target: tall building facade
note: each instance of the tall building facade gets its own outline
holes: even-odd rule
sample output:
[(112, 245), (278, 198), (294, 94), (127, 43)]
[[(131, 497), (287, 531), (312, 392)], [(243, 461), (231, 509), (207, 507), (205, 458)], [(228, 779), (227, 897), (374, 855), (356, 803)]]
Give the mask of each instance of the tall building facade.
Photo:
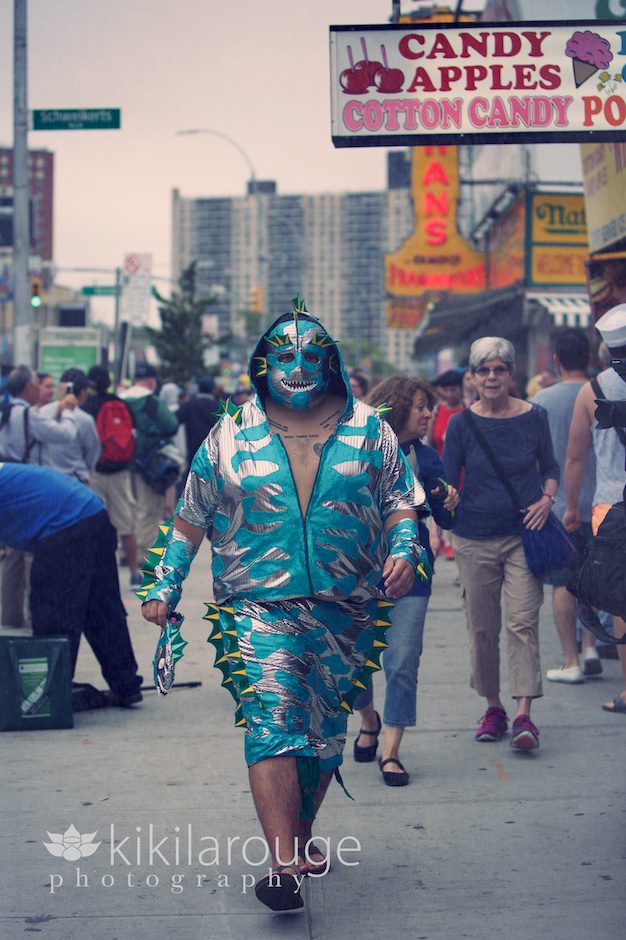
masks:
[(261, 297), (263, 309), (270, 316), (287, 311), (289, 299), (298, 293), (305, 298), (308, 308), (321, 317), (331, 333), (349, 346), (351, 356), (367, 364), (374, 349), (397, 371), (414, 372), (412, 356), (416, 331), (387, 328), (383, 254), (394, 249), (410, 231), (414, 214), (405, 170), (389, 166), (390, 187), (384, 192), (325, 193), (310, 195), (280, 195), (272, 181), (251, 183), (246, 196), (230, 198), (184, 198), (177, 189), (172, 193), (172, 275), (178, 278), (186, 266), (196, 261), (199, 287), (220, 297), (210, 312), (219, 316), (219, 331), (240, 334), (245, 327), (241, 312), (250, 308), (252, 296)]
[[(53, 261), (53, 203), (54, 181), (54, 154), (47, 150), (29, 150), (28, 159), (30, 203), (30, 254), (44, 261)], [(0, 148), (0, 248), (11, 248), (13, 241), (13, 187), (14, 183), (13, 152), (12, 148)]]

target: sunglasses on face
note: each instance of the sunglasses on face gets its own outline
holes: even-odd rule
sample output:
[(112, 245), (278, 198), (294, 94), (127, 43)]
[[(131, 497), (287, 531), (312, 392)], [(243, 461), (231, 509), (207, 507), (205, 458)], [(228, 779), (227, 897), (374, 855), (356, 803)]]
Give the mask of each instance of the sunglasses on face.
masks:
[(498, 366), (490, 368), (484, 366), (474, 369), (474, 374), (482, 378), (487, 378), (492, 372), (496, 377), (501, 377), (508, 373), (509, 369), (504, 366)]

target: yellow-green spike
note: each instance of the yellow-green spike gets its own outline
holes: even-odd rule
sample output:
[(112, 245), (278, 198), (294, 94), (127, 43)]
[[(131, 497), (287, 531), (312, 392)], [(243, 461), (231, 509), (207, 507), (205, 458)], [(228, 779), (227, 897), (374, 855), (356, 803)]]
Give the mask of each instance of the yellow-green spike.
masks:
[(388, 648), (389, 644), (386, 643), (380, 640), (374, 640), (373, 646), (375, 647), (384, 648)]
[(342, 709), (343, 708), (351, 714), (353, 713), (353, 709), (348, 704), (345, 700), (342, 700), (341, 705)]
[(252, 685), (247, 688), (242, 690), (239, 695), (249, 694), (250, 693), (254, 693), (256, 689)]
[(354, 680), (354, 685), (359, 688), (364, 690), (368, 689), (366, 688), (368, 687), (358, 680)]
[(233, 606), (222, 606), (218, 608), (220, 611), (234, 616), (235, 611)]
[(392, 411), (392, 407), (384, 403), (380, 404), (382, 405), (377, 406), (376, 411), (378, 412), (379, 416), (384, 417), (384, 415)]
[(292, 343), (291, 339), (287, 336), (283, 337), (275, 333), (270, 336), (266, 337), (267, 341), (273, 346), (277, 348), (282, 346), (291, 345)]
[(382, 667), (377, 663), (371, 660), (369, 660), (364, 664), (364, 668), (367, 668), (375, 670), (380, 670)]

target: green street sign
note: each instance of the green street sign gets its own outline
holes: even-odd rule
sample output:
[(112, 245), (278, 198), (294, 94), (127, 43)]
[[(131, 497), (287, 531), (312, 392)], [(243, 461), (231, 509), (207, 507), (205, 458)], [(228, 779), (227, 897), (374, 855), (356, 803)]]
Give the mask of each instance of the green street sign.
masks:
[(121, 129), (121, 109), (109, 108), (99, 108), (97, 109), (46, 109), (32, 110), (32, 130), (80, 130), (91, 129), (96, 130)]
[(115, 296), (117, 290), (115, 285), (86, 285), (81, 287), (81, 294), (84, 296)]

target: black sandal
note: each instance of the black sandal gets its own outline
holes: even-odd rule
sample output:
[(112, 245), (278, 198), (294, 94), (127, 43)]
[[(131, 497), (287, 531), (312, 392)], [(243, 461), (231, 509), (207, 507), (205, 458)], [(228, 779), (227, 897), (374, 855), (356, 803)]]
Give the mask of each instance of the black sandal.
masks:
[[(365, 730), (361, 728), (354, 743), (353, 753), (355, 762), (371, 762), (375, 760), (378, 743), (378, 736), (381, 730), (381, 720), (378, 712), (375, 712), (378, 725), (376, 731)], [(364, 747), (359, 746), (357, 743), (361, 735), (368, 735), (375, 738), (374, 744)]]
[(295, 872), (297, 869), (292, 865), (282, 865), (272, 870), (271, 875), (266, 876), (255, 885), (255, 893), (258, 900), (274, 911), (288, 911), (300, 909), (305, 905), (300, 892), (302, 881), (298, 882), (293, 874), (285, 873), (285, 869), (292, 868)]
[[(299, 851), (298, 856), (301, 861), (298, 867), (299, 872), (304, 875), (322, 876), (326, 874), (332, 869), (329, 860), (319, 848), (313, 842), (307, 842), (307, 848), (304, 852)], [(310, 860), (312, 855), (316, 855), (321, 857), (321, 862)], [(308, 850), (309, 859), (306, 858)]]
[[(390, 757), (384, 760), (379, 759), (378, 763), (383, 777), (384, 783), (389, 786), (406, 786), (409, 781), (409, 776), (402, 764), (398, 759)], [(391, 763), (397, 765), (401, 769), (401, 773), (389, 772), (384, 771), (384, 767)]]

